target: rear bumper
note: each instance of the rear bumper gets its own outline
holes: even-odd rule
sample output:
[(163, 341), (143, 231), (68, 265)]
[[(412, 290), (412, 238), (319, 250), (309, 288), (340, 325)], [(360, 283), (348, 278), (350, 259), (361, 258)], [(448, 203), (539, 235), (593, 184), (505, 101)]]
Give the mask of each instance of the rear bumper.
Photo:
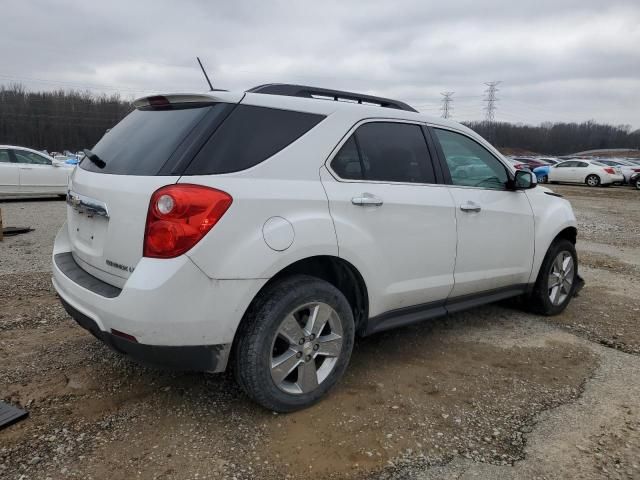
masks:
[[(56, 238), (52, 261), (53, 284), (66, 309), (77, 322), (107, 344), (144, 362), (190, 370), (219, 371), (224, 370), (229, 350), (240, 322), (247, 308), (262, 286), (266, 283), (267, 279), (217, 280), (207, 277), (186, 255), (166, 260), (142, 258), (121, 289), (108, 285), (84, 271), (72, 260), (65, 224)], [(137, 342), (126, 339), (113, 333), (122, 332), (135, 338)]]
[(73, 307), (61, 298), (61, 303), (67, 312), (76, 322), (114, 350), (130, 357), (144, 364), (179, 370), (219, 372), (225, 370), (232, 344), (181, 346), (165, 346), (141, 344), (124, 338), (115, 334), (101, 330), (93, 320)]
[(603, 183), (622, 183), (625, 181), (625, 177), (621, 174), (609, 174), (608, 176), (603, 178)]

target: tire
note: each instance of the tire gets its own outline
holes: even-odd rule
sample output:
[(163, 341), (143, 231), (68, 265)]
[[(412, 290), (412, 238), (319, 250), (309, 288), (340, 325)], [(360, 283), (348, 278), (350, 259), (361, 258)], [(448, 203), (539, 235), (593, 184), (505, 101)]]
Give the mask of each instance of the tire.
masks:
[(638, 190), (640, 190), (640, 178), (638, 178), (637, 180), (636, 178), (635, 184), (635, 188)]
[(548, 183), (548, 176), (544, 175), (540, 178), (540, 183), (543, 183), (544, 184)]
[[(528, 299), (528, 303), (529, 309), (536, 313), (549, 316), (561, 313), (567, 306), (574, 295), (577, 282), (578, 268), (577, 256), (574, 244), (565, 239), (557, 239), (549, 248), (541, 266), (534, 288)], [(554, 275), (558, 270), (556, 262), (559, 257), (565, 253), (572, 261), (572, 266), (571, 273), (567, 272), (560, 276)], [(554, 291), (551, 287), (552, 275), (559, 280), (564, 287)], [(570, 282), (570, 287), (562, 281), (566, 277)], [(560, 290), (559, 295), (555, 297), (558, 292)]]
[(591, 174), (586, 177), (585, 182), (588, 186), (592, 187), (596, 187), (600, 186), (601, 182), (600, 177), (595, 174)]
[[(293, 275), (271, 285), (258, 295), (247, 312), (239, 330), (233, 356), (233, 369), (237, 382), (251, 399), (270, 410), (283, 413), (291, 412), (308, 407), (320, 400), (341, 378), (348, 365), (353, 347), (355, 332), (353, 313), (348, 301), (340, 291), (329, 283), (314, 277), (303, 275)], [(313, 312), (318, 313), (314, 318), (327, 319), (323, 327), (311, 327), (309, 322)], [(271, 368), (274, 363), (280, 363), (280, 368)]]

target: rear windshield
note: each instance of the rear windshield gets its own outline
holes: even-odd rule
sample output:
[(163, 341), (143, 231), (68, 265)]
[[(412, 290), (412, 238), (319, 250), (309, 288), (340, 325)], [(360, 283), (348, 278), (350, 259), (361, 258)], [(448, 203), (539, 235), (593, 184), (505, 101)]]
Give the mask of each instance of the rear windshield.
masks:
[(103, 138), (90, 150), (106, 164), (101, 168), (87, 158), (82, 159), (80, 167), (86, 170), (109, 174), (138, 175), (158, 175), (161, 170), (188, 135), (202, 120), (207, 114), (224, 110), (223, 104), (157, 110), (149, 109), (135, 109), (112, 129), (104, 134)]
[(321, 115), (262, 107), (219, 103), (205, 106), (179, 106), (168, 109), (136, 109), (104, 135), (91, 151), (105, 163), (101, 167), (87, 158), (83, 159), (80, 165), (83, 169), (99, 173), (133, 175), (200, 175), (236, 172), (254, 166), (272, 156), (299, 138), (325, 118)]

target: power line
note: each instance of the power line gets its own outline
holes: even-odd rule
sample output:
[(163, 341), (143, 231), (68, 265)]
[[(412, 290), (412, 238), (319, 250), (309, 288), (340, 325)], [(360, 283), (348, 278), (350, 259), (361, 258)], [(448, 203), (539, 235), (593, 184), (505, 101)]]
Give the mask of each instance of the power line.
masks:
[(498, 90), (497, 86), (503, 82), (499, 81), (493, 81), (491, 82), (487, 82), (484, 84), (488, 87), (485, 91), (485, 95), (484, 100), (487, 104), (484, 108), (486, 115), (485, 117), (487, 122), (493, 122), (495, 118), (496, 103), (499, 99), (495, 96)]
[(442, 101), (442, 105), (441, 109), (442, 113), (441, 117), (447, 119), (451, 116), (453, 109), (452, 105), (454, 92), (448, 91), (450, 92), (442, 92), (441, 95), (443, 96)]

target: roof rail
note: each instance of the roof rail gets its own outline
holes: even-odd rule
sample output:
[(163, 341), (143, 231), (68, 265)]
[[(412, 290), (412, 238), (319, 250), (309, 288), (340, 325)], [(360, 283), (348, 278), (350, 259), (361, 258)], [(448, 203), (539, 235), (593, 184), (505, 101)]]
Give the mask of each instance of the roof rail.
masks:
[(251, 88), (246, 92), (276, 95), (301, 97), (341, 101), (391, 108), (414, 112), (418, 112), (414, 108), (403, 102), (386, 98), (337, 90), (290, 84), (285, 84), (273, 83), (258, 86)]

